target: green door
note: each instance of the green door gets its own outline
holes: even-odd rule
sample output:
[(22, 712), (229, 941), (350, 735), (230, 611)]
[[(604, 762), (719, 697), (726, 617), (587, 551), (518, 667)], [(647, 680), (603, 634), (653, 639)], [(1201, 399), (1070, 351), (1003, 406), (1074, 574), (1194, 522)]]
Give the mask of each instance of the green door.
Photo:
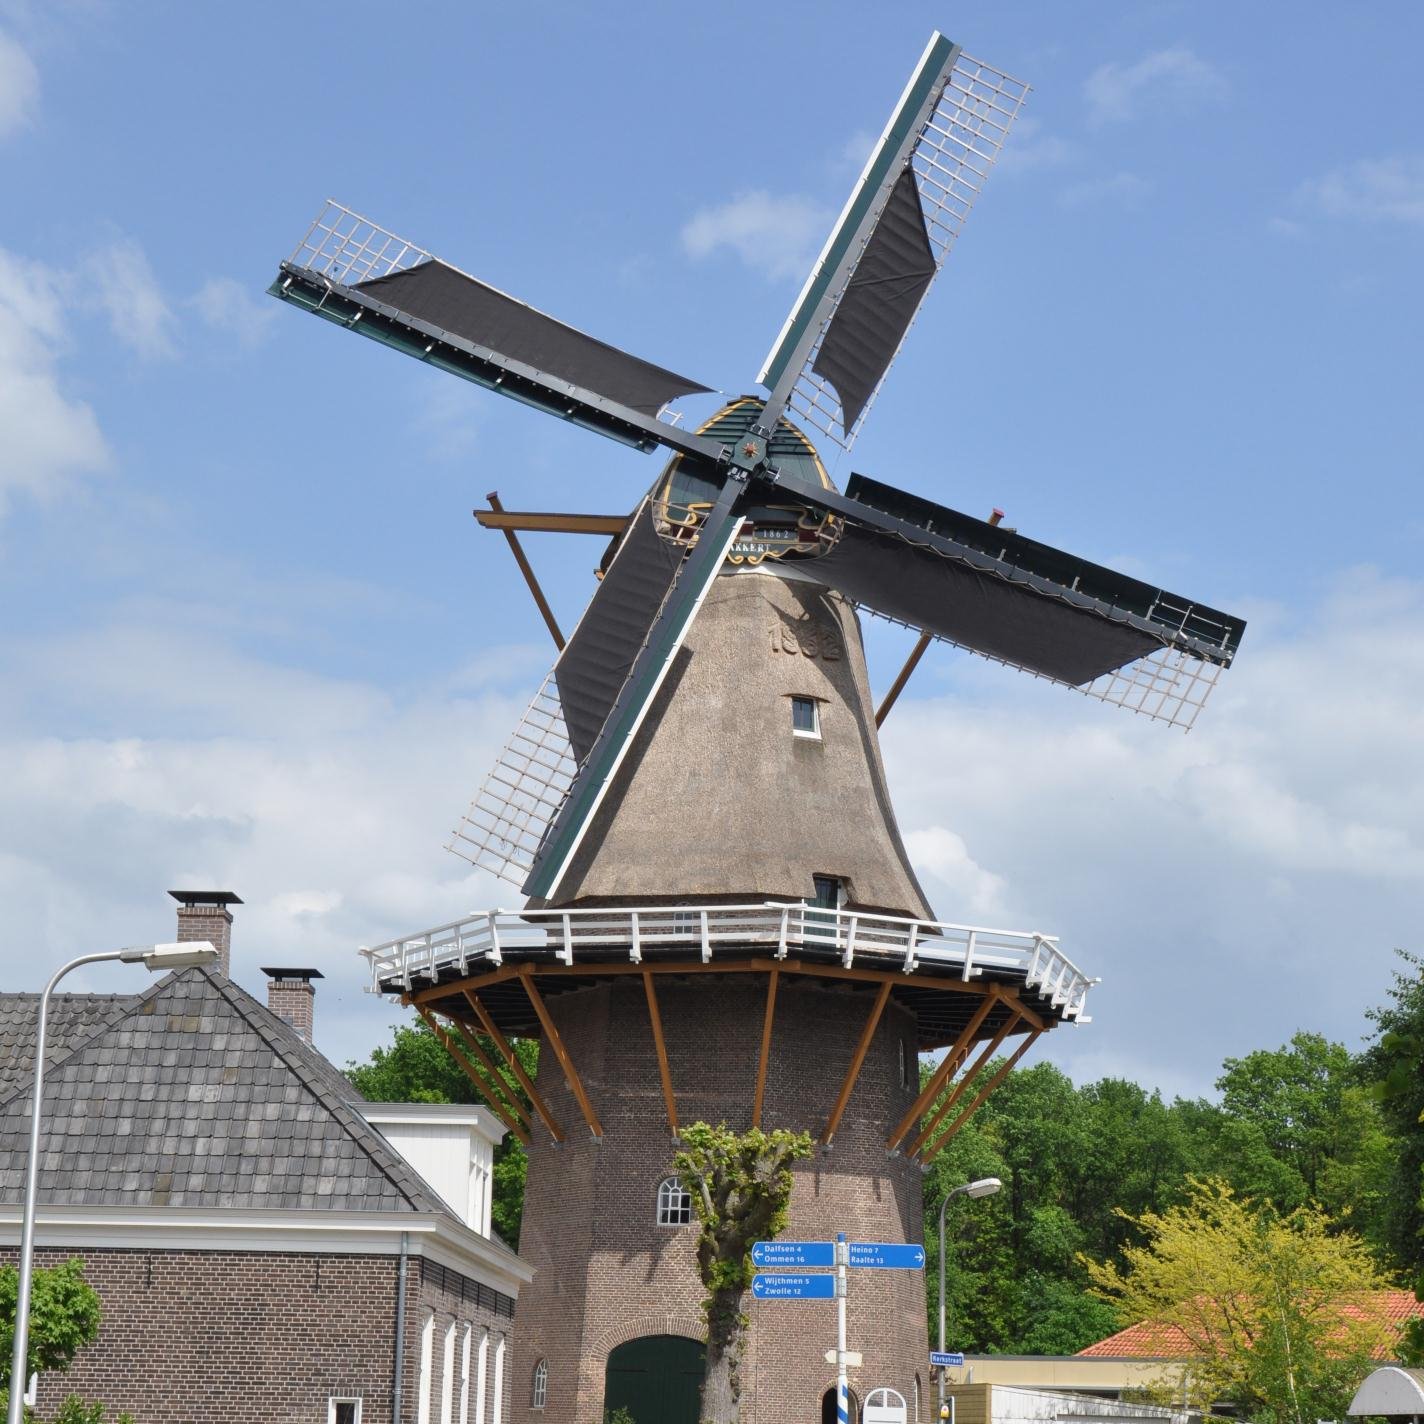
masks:
[(656, 1335), (637, 1338), (615, 1348), (608, 1357), (605, 1380), (605, 1412), (625, 1408), (636, 1424), (698, 1424), (700, 1390), (704, 1371), (705, 1348), (701, 1342), (682, 1336)]

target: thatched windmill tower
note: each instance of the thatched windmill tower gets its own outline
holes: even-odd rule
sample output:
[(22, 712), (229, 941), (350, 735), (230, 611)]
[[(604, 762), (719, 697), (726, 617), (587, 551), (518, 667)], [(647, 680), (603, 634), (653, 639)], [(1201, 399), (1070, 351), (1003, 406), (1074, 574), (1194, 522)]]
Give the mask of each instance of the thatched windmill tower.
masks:
[[(1241, 639), (1240, 621), (859, 475), (842, 494), (828, 480), (807, 430), (849, 446), (1023, 99), (1025, 88), (934, 35), (759, 377), (768, 394), (733, 401), (693, 433), (657, 417), (667, 400), (705, 387), (592, 340), (331, 205), (273, 283), (274, 294), (456, 374), (672, 460), (629, 517), (482, 513), (510, 537), (561, 650), (558, 661), (457, 832), (451, 848), (523, 886), (524, 909), (482, 912), (369, 950), (376, 987), (417, 1007), (530, 1151), (522, 1251), (539, 1272), (520, 1302), (509, 1416), (594, 1424), (606, 1403), (633, 1401), (640, 1424), (695, 1420), (700, 1288), (691, 1259), (689, 1212), (667, 1169), (680, 1124), (699, 1119), (813, 1130), (822, 1149), (799, 1172), (790, 1232), (810, 1239), (921, 1240), (920, 1173), (1002, 1075), (986, 1066), (1004, 1048), (1011, 1064), (1041, 1032), (1081, 1016), (1089, 982), (1047, 936), (937, 922), (908, 863), (890, 805), (875, 728), (932, 637), (1164, 720), (1188, 726)], [(815, 1418), (831, 1378), (828, 1330), (810, 1305), (756, 1305), (742, 1380), (746, 1421)], [(889, 1384), (914, 1400), (927, 1373), (923, 1283), (917, 1273), (877, 1272), (858, 1284), (850, 1309), (857, 1389)], [(613, 535), (595, 594), (567, 645), (524, 560), (515, 532), (551, 528)], [(856, 608), (921, 629), (921, 644), (877, 714), (870, 695)], [(541, 1039), (539, 1074), (530, 1082), (508, 1048), (512, 1035)], [(513, 1098), (496, 1088), (501, 1057), (521, 1083)], [(919, 1054), (946, 1051), (922, 1092)]]

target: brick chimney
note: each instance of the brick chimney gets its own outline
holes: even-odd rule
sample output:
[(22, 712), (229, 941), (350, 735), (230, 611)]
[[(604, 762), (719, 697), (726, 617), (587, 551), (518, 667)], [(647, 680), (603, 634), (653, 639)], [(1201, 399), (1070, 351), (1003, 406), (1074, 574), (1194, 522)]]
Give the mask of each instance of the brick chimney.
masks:
[(306, 1044), (311, 1045), (313, 1041), (314, 1001), (314, 979), (324, 977), (320, 971), (313, 968), (290, 968), (264, 967), (263, 972), (269, 976), (268, 995), (268, 1008), (275, 1015), (291, 1026)]
[(177, 914), (177, 937), (178, 942), (209, 941), (218, 951), (217, 966), (224, 975), (230, 975), (230, 943), (233, 918), (229, 906), (244, 903), (231, 891), (207, 891), (169, 890), (169, 895), (179, 903)]

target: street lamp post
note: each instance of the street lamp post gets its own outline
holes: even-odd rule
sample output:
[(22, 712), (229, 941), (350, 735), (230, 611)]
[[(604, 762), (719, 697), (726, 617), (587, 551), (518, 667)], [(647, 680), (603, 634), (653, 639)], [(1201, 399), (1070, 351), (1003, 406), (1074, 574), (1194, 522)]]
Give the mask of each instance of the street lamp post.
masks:
[(48, 1006), (54, 987), (69, 971), (84, 965), (104, 961), (140, 963), (156, 973), (215, 961), (218, 951), (207, 941), (138, 946), (82, 956), (63, 965), (52, 977), (41, 994), (35, 1048), (30, 1140), (23, 1213), (7, 1424), (22, 1424), (24, 1397), (28, 1382), (27, 1364), (30, 1296), (33, 1271), (33, 1252), (41, 1126), (41, 1113)]
[[(961, 1195), (973, 1198), (989, 1196), (999, 1191), (1003, 1183), (998, 1178), (988, 1177), (955, 1187), (942, 1200), (938, 1216), (938, 1287), (939, 1291), (938, 1350), (942, 1355), (946, 1350), (946, 1329), (945, 1210), (950, 1200)], [(946, 1390), (946, 1367), (940, 1364), (938, 1392), (940, 1417), (945, 1418)]]

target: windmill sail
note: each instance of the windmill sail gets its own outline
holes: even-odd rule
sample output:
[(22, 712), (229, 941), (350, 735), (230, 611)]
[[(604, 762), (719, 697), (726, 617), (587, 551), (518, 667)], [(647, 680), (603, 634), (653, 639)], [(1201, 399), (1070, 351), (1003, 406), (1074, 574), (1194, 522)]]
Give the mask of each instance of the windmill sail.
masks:
[(852, 476), (845, 496), (787, 474), (778, 485), (847, 521), (837, 545), (805, 566), (809, 574), (875, 614), (915, 627), (968, 650), (1172, 724), (1190, 728), (1222, 670), (1231, 664), (1245, 629), (1241, 619), (862, 476)]
[(933, 279), (949, 253), (1027, 94), (1027, 85), (968, 56), (941, 35), (934, 34), (757, 378), (772, 392), (769, 407), (783, 406), (849, 450)]
[(268, 289), (271, 294), (477, 384), (647, 451), (661, 445), (717, 459), (721, 450), (656, 418), (670, 400), (709, 388), (585, 334), (433, 257), (430, 253), (330, 201)]

